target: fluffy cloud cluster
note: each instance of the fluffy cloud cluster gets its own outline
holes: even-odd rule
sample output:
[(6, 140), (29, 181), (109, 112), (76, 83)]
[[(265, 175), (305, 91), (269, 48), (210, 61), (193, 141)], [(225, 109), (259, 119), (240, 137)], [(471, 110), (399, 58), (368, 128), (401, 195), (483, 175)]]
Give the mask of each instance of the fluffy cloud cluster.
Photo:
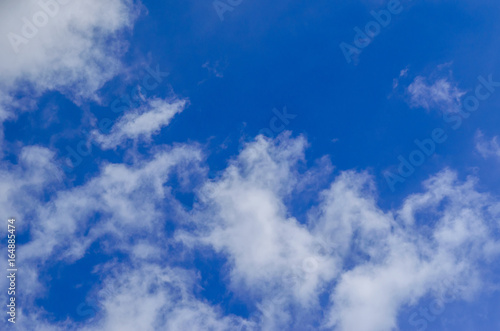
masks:
[(139, 13), (140, 7), (132, 0), (87, 1), (69, 0), (24, 0), (20, 1), (0, 1), (0, 70), (2, 74), (0, 78), (0, 147), (3, 140), (3, 122), (15, 118), (20, 112), (36, 108), (37, 97), (48, 91), (57, 91), (78, 104), (89, 99), (99, 102), (98, 90), (107, 82), (119, 73), (122, 66), (120, 59), (127, 47), (122, 35), (132, 28), (133, 24)]
[(77, 101), (83, 98), (96, 98), (95, 92), (107, 81), (117, 73), (120, 66), (119, 56), (126, 46), (118, 34), (131, 27), (137, 15), (137, 10), (131, 0), (90, 1), (46, 0), (25, 0), (23, 1), (3, 1), (0, 5), (0, 30), (3, 36), (0, 40), (0, 68), (2, 75), (0, 82), (2, 88), (11, 90), (23, 87), (32, 93), (38, 94), (48, 90), (58, 90)]
[[(401, 209), (385, 212), (377, 207), (373, 182), (368, 174), (348, 171), (340, 174), (327, 190), (319, 193), (320, 203), (312, 209), (307, 224), (300, 224), (290, 214), (285, 203), (293, 192), (293, 185), (299, 181), (295, 163), (302, 158), (305, 143), (301, 138), (276, 145), (260, 139), (248, 146), (218, 180), (206, 185), (202, 196), (213, 212), (208, 217), (206, 208), (200, 218), (201, 233), (199, 242), (227, 255), (230, 268), (231, 287), (236, 291), (244, 289), (263, 301), (278, 299), (272, 327), (263, 323), (263, 329), (273, 330), (283, 328), (300, 329), (321, 315), (321, 308), (330, 312), (322, 323), (323, 327), (341, 330), (389, 330), (395, 328), (398, 310), (404, 305), (413, 304), (425, 295), (441, 293), (452, 290), (443, 285), (443, 279), (459, 286), (464, 296), (473, 292), (481, 278), (476, 266), (481, 260), (492, 258), (498, 251), (496, 240), (490, 236), (491, 230), (497, 228), (496, 215), (483, 211), (496, 203), (487, 196), (475, 192), (473, 179), (461, 184), (452, 171), (444, 171), (424, 183), (425, 192), (408, 197)], [(326, 307), (319, 307), (319, 296), (327, 291), (331, 303)], [(433, 225), (431, 229), (421, 216), (430, 212)], [(282, 275), (293, 274), (293, 281), (284, 280)]]
[[(408, 196), (400, 208), (385, 211), (378, 207), (376, 190), (369, 174), (350, 171), (342, 172), (323, 190), (316, 192), (317, 203), (310, 207), (306, 221), (298, 222), (291, 201), (305, 189), (304, 185), (313, 187), (325, 177), (318, 171), (303, 172), (305, 139), (282, 135), (276, 142), (260, 136), (244, 148), (216, 178), (206, 179), (203, 153), (198, 147), (186, 145), (158, 148), (151, 159), (138, 159), (132, 164), (103, 164), (99, 174), (78, 187), (64, 188), (51, 151), (41, 147), (26, 147), (20, 157), (19, 166), (15, 168), (7, 162), (2, 162), (2, 193), (1, 210), (18, 216), (26, 225), (19, 231), (29, 231), (32, 240), (19, 248), (20, 262), (28, 272), (20, 285), (24, 288), (23, 300), (33, 305), (23, 308), (18, 325), (31, 330), (57, 329), (118, 330), (192, 329), (235, 330), (303, 330), (314, 329), (375, 331), (396, 329), (398, 313), (402, 306), (417, 304), (425, 295), (437, 296), (453, 291), (460, 298), (471, 297), (481, 289), (485, 281), (480, 265), (494, 262), (499, 252), (498, 240), (493, 235), (498, 229), (499, 201), (476, 190), (474, 178), (461, 182), (453, 171), (445, 170), (423, 183), (423, 192)], [(47, 290), (36, 276), (56, 260), (67, 264), (80, 259), (94, 242), (99, 242), (104, 254), (119, 252), (129, 257), (123, 262), (112, 261), (94, 268), (105, 281), (93, 291), (108, 293), (99, 299), (100, 315), (83, 326), (69, 320), (54, 325), (40, 317), (42, 312), (33, 302)], [(198, 271), (189, 261), (192, 253), (208, 251), (222, 256), (225, 262), (221, 271), (228, 290), (251, 308), (248, 319), (223, 313), (221, 308), (202, 299), (197, 293)], [(172, 194), (171, 179), (175, 177), (197, 178), (196, 183), (186, 184), (197, 197), (194, 206), (187, 208)], [(174, 225), (174, 233), (160, 230), (167, 224)], [(141, 305), (133, 303), (136, 297), (141, 297)], [(325, 295), (330, 299), (326, 303), (319, 298)]]
[[(100, 162), (98, 172), (74, 186), (65, 181), (53, 150), (40, 146), (24, 146), (16, 160), (0, 160), (0, 219), (15, 216), (19, 220), (17, 230), (30, 240), (19, 242), (17, 264), (24, 266), (19, 282), (18, 330), (298, 330), (381, 331), (397, 329), (397, 317), (402, 307), (416, 305), (424, 298), (454, 292), (457, 299), (474, 297), (488, 282), (484, 267), (496, 262), (500, 248), (497, 237), (500, 200), (477, 190), (473, 177), (461, 181), (451, 169), (442, 171), (423, 183), (422, 192), (406, 197), (401, 206), (387, 210), (379, 207), (374, 181), (368, 172), (344, 171), (325, 184), (332, 167), (326, 158), (304, 172), (307, 142), (303, 137), (293, 138), (286, 132), (273, 141), (260, 136), (245, 145), (219, 174), (209, 177), (205, 151), (195, 144), (156, 146), (144, 155), (133, 149), (125, 163)], [(14, 97), (21, 90), (35, 97), (49, 90), (58, 90), (76, 102), (86, 99), (98, 100), (97, 91), (120, 70), (119, 56), (127, 46), (119, 35), (131, 26), (137, 14), (136, 4), (130, 0), (88, 1), (39, 0), (19, 2), (5, 1), (0, 4), (0, 29), (7, 37), (0, 40), (0, 92), (0, 121), (9, 118), (16, 111), (33, 108), (33, 100)], [(111, 259), (96, 261), (92, 273), (101, 279), (87, 294), (96, 296), (100, 310), (94, 319), (83, 321), (52, 321), (37, 300), (50, 295), (51, 287), (42, 276), (56, 264), (67, 267), (92, 252)], [(113, 149), (129, 141), (146, 143), (186, 107), (186, 101), (154, 99), (120, 117), (107, 135), (93, 132), (92, 137), (103, 149)], [(419, 76), (407, 89), (413, 105), (448, 112), (455, 111), (463, 93), (445, 78), (429, 83)], [(193, 258), (196, 254), (216, 256), (223, 262), (216, 272), (224, 289), (248, 309), (248, 317), (227, 312), (221, 304), (206, 299), (200, 290), (205, 284)], [(183, 202), (176, 194), (179, 188), (193, 197), (192, 206)], [(498, 147), (495, 140), (486, 145), (481, 140), (477, 148), (485, 153)], [(7, 288), (7, 278), (2, 277), (0, 287)], [(301, 203), (305, 191), (311, 198)], [(3, 290), (0, 300), (7, 299)]]

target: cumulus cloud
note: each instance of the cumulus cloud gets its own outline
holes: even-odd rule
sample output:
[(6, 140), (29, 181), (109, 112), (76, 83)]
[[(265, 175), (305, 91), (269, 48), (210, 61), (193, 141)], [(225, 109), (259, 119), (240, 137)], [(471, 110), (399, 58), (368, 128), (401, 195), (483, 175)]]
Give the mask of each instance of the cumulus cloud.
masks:
[(152, 136), (160, 131), (162, 127), (167, 126), (175, 115), (183, 111), (186, 105), (186, 100), (177, 100), (149, 99), (146, 104), (123, 115), (111, 129), (110, 133), (106, 135), (99, 133), (97, 130), (93, 131), (93, 138), (100, 144), (103, 149), (112, 149), (124, 143), (130, 139), (134, 141), (142, 140), (143, 141), (150, 141)]
[[(402, 306), (416, 303), (425, 295), (435, 295), (452, 290), (443, 279), (457, 285), (463, 298), (476, 291), (482, 279), (477, 267), (480, 262), (496, 254), (498, 246), (490, 234), (496, 227), (493, 215), (484, 212), (485, 207), (493, 205), (494, 201), (474, 190), (474, 181), (459, 182), (452, 171), (444, 171), (423, 184), (427, 192), (409, 196), (401, 209), (383, 212), (377, 205), (373, 181), (368, 174), (349, 171), (341, 173), (328, 189), (322, 192), (320, 204), (311, 210), (308, 224), (301, 224), (289, 214), (285, 202), (291, 194), (299, 176), (295, 164), (302, 159), (305, 142), (301, 138), (276, 145), (259, 137), (256, 142), (249, 145), (218, 179), (207, 184), (203, 191), (204, 212), (200, 216), (198, 242), (185, 232), (178, 237), (190, 244), (207, 245), (227, 256), (232, 291), (250, 293), (259, 301), (261, 327), (268, 331), (282, 328), (300, 329), (322, 314), (318, 301), (320, 295), (327, 293), (331, 299), (328, 317), (322, 322), (325, 328), (339, 330), (388, 330), (396, 327), (397, 313)], [(442, 211), (434, 210), (433, 218), (434, 225), (431, 230), (419, 220), (418, 214), (444, 204)]]
[[(120, 34), (130, 28), (138, 14), (137, 6), (132, 0), (88, 1), (48, 0), (25, 0), (23, 1), (2, 1), (0, 8), (0, 68), (2, 75), (0, 79), (0, 87), (9, 94), (21, 89), (34, 97), (50, 90), (60, 91), (73, 101), (79, 102), (83, 99), (99, 100), (96, 92), (111, 78), (116, 75), (121, 67), (120, 58), (127, 46)], [(4, 109), (12, 109), (8, 105), (3, 104)]]
[(23, 330), (44, 331), (63, 331), (72, 330), (91, 331), (98, 330), (121, 331), (129, 331), (142, 330), (146, 331), (165, 330), (205, 330), (224, 331), (239, 330), (246, 325), (251, 325), (240, 317), (232, 315), (224, 316), (220, 309), (198, 299), (193, 295), (195, 291), (197, 278), (194, 272), (183, 269), (166, 267), (153, 263), (143, 263), (135, 261), (129, 265), (111, 264), (105, 267), (110, 270), (102, 286), (98, 291), (100, 313), (92, 322), (82, 325), (67, 320), (59, 323), (50, 323), (36, 314), (20, 316), (16, 324)]
[[(474, 180), (469, 180), (464, 183), (458, 181), (454, 172), (443, 171), (424, 183), (425, 192), (409, 196), (401, 208), (392, 214), (379, 215), (379, 221), (374, 217), (360, 217), (361, 223), (356, 235), (355, 250), (368, 257), (349, 271), (343, 273), (331, 297), (333, 306), (330, 324), (338, 326), (339, 330), (389, 330), (397, 328), (396, 319), (398, 311), (402, 306), (414, 304), (426, 294), (436, 295), (454, 290), (460, 293), (459, 297), (467, 297), (476, 290), (481, 278), (477, 265), (491, 257), (492, 247), (497, 254), (498, 244), (491, 234), (497, 227), (495, 220), (496, 215), (484, 212), (485, 208), (496, 203), (491, 198), (474, 190)], [(430, 230), (422, 214), (430, 211), (434, 225)], [(386, 225), (376, 227), (370, 221), (375, 219), (375, 224)], [(359, 195), (358, 199), (366, 201), (366, 197)], [(455, 288), (450, 288), (450, 284), (454, 284)]]
[(128, 46), (122, 34), (131, 29), (139, 13), (139, 5), (132, 0), (88, 1), (66, 0), (25, 0), (21, 1), (0, 1), (0, 70), (2, 74), (0, 78), (0, 147), (3, 143), (3, 121), (15, 119), (20, 112), (35, 109), (38, 97), (48, 91), (58, 91), (77, 104), (89, 99), (99, 102), (98, 90), (113, 77), (120, 73), (122, 66), (120, 59)]
[[(195, 171), (201, 156), (198, 149), (188, 146), (180, 146), (173, 148), (164, 148), (158, 151), (153, 159), (136, 162), (134, 166), (127, 166), (123, 164), (104, 164), (100, 175), (93, 178), (85, 184), (74, 188), (64, 189), (61, 170), (57, 166), (53, 153), (42, 147), (24, 147), (17, 166), (3, 163), (0, 175), (3, 179), (0, 186), (3, 194), (0, 203), (3, 219), (14, 216), (20, 220), (18, 228), (18, 232), (30, 231), (30, 242), (19, 247), (18, 263), (26, 266), (30, 265), (39, 267), (26, 268), (22, 282), (24, 299), (26, 303), (32, 302), (46, 290), (45, 284), (41, 283), (38, 274), (46, 265), (58, 261), (75, 261), (82, 257), (93, 242), (100, 240), (104, 253), (117, 249), (136, 254), (137, 250), (135, 244), (144, 246), (144, 241), (139, 238), (134, 244), (130, 244), (129, 237), (132, 233), (149, 233), (148, 240), (161, 240), (165, 233), (157, 231), (166, 221), (164, 213), (167, 209), (171, 218), (182, 211), (175, 199), (170, 198), (170, 189), (165, 184), (171, 176), (183, 176), (183, 166)], [(98, 222), (91, 221), (100, 214)], [(0, 283), (6, 285), (3, 278)], [(44, 197), (51, 197), (47, 202)]]
[(410, 105), (413, 107), (421, 107), (427, 110), (435, 109), (444, 113), (457, 112), (461, 104), (461, 98), (466, 92), (459, 89), (454, 82), (447, 78), (436, 79), (430, 82), (428, 81), (430, 80), (418, 75), (411, 84), (407, 87), (407, 92), (410, 97)]
[[(147, 264), (141, 263), (133, 267), (119, 266), (113, 266), (113, 273), (106, 278), (105, 286), (99, 291), (108, 294), (102, 297), (100, 303), (104, 312), (104, 317), (95, 325), (82, 330), (93, 330), (97, 329), (114, 331), (153, 330), (233, 330), (242, 325), (244, 319), (234, 316), (223, 316), (219, 309), (197, 299), (193, 295), (196, 282), (196, 274), (183, 269), (163, 267), (152, 263)], [(141, 301), (138, 305), (137, 299)]]
[[(324, 175), (320, 172), (304, 171), (306, 140), (284, 134), (274, 141), (260, 136), (248, 143), (220, 174), (209, 179), (203, 169), (204, 154), (198, 147), (186, 145), (158, 148), (148, 160), (136, 160), (131, 164), (102, 164), (100, 173), (78, 186), (64, 189), (52, 152), (42, 147), (25, 147), (17, 167), (2, 161), (2, 212), (15, 213), (24, 221), (32, 239), (18, 249), (27, 276), (20, 280), (26, 305), (43, 295), (37, 275), (52, 261), (68, 263), (80, 259), (94, 242), (99, 242), (105, 255), (120, 251), (128, 257), (124, 262), (114, 261), (97, 265), (94, 270), (104, 281), (91, 291), (98, 294), (99, 315), (82, 325), (70, 320), (55, 324), (43, 318), (40, 310), (33, 306), (21, 309), (24, 326), (32, 330), (121, 330), (136, 329), (203, 330), (304, 330), (313, 329), (374, 331), (396, 329), (400, 307), (415, 305), (426, 296), (439, 296), (453, 291), (458, 299), (471, 298), (488, 282), (483, 272), (485, 263), (494, 263), (500, 251), (497, 239), (493, 234), (498, 231), (499, 201), (486, 193), (477, 192), (473, 177), (461, 182), (452, 170), (444, 170), (423, 183), (422, 193), (409, 195), (400, 207), (384, 211), (378, 205), (376, 187), (368, 172), (343, 171), (324, 189), (316, 192), (318, 199), (301, 222), (295, 215), (292, 200), (308, 186), (316, 188)], [(188, 262), (192, 254), (209, 250), (223, 257), (222, 280), (228, 290), (248, 306), (250, 314), (248, 318), (225, 313), (217, 304), (201, 299), (197, 290), (200, 281), (196, 267)], [(187, 172), (199, 173), (202, 179), (193, 189), (196, 203), (189, 208), (180, 203), (172, 193), (169, 182), (173, 176), (185, 176)], [(163, 230), (167, 224), (174, 224), (174, 234)]]
[[(474, 298), (489, 282), (484, 268), (497, 261), (500, 248), (497, 235), (500, 200), (476, 189), (476, 179), (459, 180), (455, 172), (445, 169), (424, 182), (420, 193), (408, 195), (400, 207), (381, 209), (373, 177), (366, 171), (341, 171), (329, 182), (333, 168), (327, 156), (320, 159), (316, 168), (307, 168), (307, 139), (286, 133), (273, 140), (260, 136), (250, 142), (217, 174), (208, 178), (205, 152), (195, 144), (158, 145), (145, 156), (138, 154), (126, 163), (100, 163), (98, 172), (74, 186), (66, 182), (52, 150), (41, 146), (23, 146), (16, 161), (0, 159), (0, 218), (18, 217), (18, 231), (30, 239), (19, 243), (18, 264), (24, 267), (19, 283), (18, 329), (27, 330), (295, 330), (384, 331), (398, 328), (397, 319), (402, 307), (417, 305), (424, 297), (439, 297), (452, 292), (457, 300)], [(0, 69), (0, 123), (14, 117), (16, 112), (34, 108), (36, 98), (48, 91), (59, 91), (78, 104), (88, 98), (99, 102), (98, 90), (121, 70), (120, 58), (127, 46), (121, 35), (131, 28), (138, 13), (138, 4), (131, 0), (88, 1), (30, 0), (1, 2), (0, 9)], [(98, 314), (92, 320), (53, 322), (36, 302), (50, 293), (50, 287), (40, 276), (55, 264), (70, 265), (89, 253), (93, 244), (98, 244), (98, 253), (107, 256), (122, 255), (123, 259), (97, 263), (91, 272), (103, 280), (87, 293), (97, 298)], [(148, 142), (186, 108), (187, 100), (150, 99), (142, 106), (121, 116), (106, 135), (93, 130), (91, 137), (104, 149), (113, 149), (128, 143)], [(431, 79), (417, 76), (407, 89), (411, 106), (448, 113), (458, 111), (463, 93), (450, 78)], [(220, 285), (248, 309), (248, 316), (236, 316), (199, 293), (204, 284), (192, 256), (200, 253), (217, 255), (222, 261)], [(500, 156), (497, 137), (487, 141), (479, 131), (476, 137), (477, 150), (484, 156)], [(192, 206), (188, 206), (176, 196), (172, 182), (194, 196)], [(409, 71), (405, 68), (394, 83), (396, 89)], [(202, 66), (219, 77), (221, 71), (207, 63)], [(299, 205), (305, 191), (311, 197), (305, 205)], [(7, 288), (7, 278), (2, 277), (0, 287)], [(306, 209), (305, 215), (296, 215), (299, 208)], [(32, 95), (28, 98), (18, 98), (18, 94)], [(3, 290), (0, 299), (8, 297)]]

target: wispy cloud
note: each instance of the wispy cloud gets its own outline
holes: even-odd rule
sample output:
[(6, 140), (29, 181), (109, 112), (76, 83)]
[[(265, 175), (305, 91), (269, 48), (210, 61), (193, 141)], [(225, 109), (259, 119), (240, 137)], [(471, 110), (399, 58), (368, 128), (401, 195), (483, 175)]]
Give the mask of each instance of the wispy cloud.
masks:
[(106, 135), (102, 134), (97, 130), (92, 131), (92, 139), (94, 139), (100, 144), (103, 149), (112, 149), (124, 143), (129, 139), (136, 142), (140, 140), (145, 141), (150, 141), (153, 135), (158, 134), (161, 128), (168, 125), (175, 115), (183, 111), (187, 103), (187, 100), (175, 100), (151, 99), (145, 104), (138, 108), (124, 114), (111, 129), (110, 133)]
[(429, 80), (421, 76), (417, 76), (411, 84), (407, 87), (407, 92), (410, 97), (410, 105), (413, 107), (420, 107), (429, 110), (437, 110), (443, 113), (450, 113), (459, 111), (461, 104), (461, 98), (466, 92), (461, 90), (448, 78), (441, 78), (429, 81)]

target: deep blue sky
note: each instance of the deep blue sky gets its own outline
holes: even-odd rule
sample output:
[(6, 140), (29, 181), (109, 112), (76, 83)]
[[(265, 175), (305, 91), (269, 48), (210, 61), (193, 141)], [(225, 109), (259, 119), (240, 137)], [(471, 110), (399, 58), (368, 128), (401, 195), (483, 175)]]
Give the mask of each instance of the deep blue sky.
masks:
[[(124, 42), (115, 59), (122, 66), (92, 92), (94, 100), (74, 92), (75, 81), (27, 90), (2, 81), (2, 90), (20, 103), (28, 96), (34, 103), (25, 107), (9, 106), (16, 117), (3, 122), (3, 169), (14, 177), (29, 171), (19, 158), (25, 146), (40, 146), (53, 152), (56, 167), (63, 170), (69, 147), (75, 151), (79, 143), (89, 142), (92, 152), (53, 183), (46, 183), (36, 194), (39, 207), (18, 213), (27, 217), (19, 244), (34, 241), (38, 233), (37, 222), (60, 206), (55, 201), (84, 187), (100, 176), (106, 163), (132, 166), (153, 160), (159, 149), (186, 144), (202, 149), (201, 167), (189, 175), (189, 183), (184, 187), (182, 174), (174, 174), (161, 184), (169, 193), (161, 198), (177, 202), (151, 199), (164, 221), (158, 230), (164, 237), (133, 233), (123, 242), (102, 235), (91, 241), (82, 255), (74, 259), (42, 259), (36, 278), (47, 288), (44, 295), (27, 294), (20, 298), (29, 313), (39, 312), (41, 320), (56, 324), (70, 318), (80, 328), (105, 325), (106, 309), (96, 296), (110, 273), (95, 271), (101, 264), (135, 265), (134, 258), (124, 247), (134, 247), (141, 238), (151, 243), (162, 242), (164, 255), (158, 265), (183, 268), (199, 274), (192, 294), (198, 300), (220, 308), (223, 316), (235, 315), (244, 319), (258, 318), (259, 304), (258, 281), (253, 287), (239, 282), (243, 269), (237, 269), (239, 256), (225, 244), (190, 248), (186, 241), (172, 240), (185, 231), (199, 237), (206, 229), (196, 222), (213, 216), (220, 201), (203, 191), (206, 184), (222, 181), (225, 169), (240, 155), (262, 130), (270, 129), (277, 111), (295, 115), (284, 127), (293, 139), (305, 138), (309, 144), (297, 171), (301, 175), (312, 169), (321, 173), (310, 188), (296, 187), (292, 194), (280, 198), (288, 217), (295, 217), (304, 227), (315, 228), (307, 221), (313, 218), (321, 200), (320, 192), (345, 171), (369, 172), (376, 190), (372, 194), (380, 211), (396, 214), (409, 195), (428, 191), (421, 182), (447, 168), (455, 171), (460, 182), (472, 176), (477, 178), (476, 191), (490, 198), (500, 195), (500, 180), (497, 174), (500, 151), (481, 154), (480, 141), (491, 141), (499, 134), (500, 112), (500, 88), (494, 92), (455, 130), (442, 117), (455, 106), (460, 107), (465, 97), (473, 95), (480, 75), (500, 82), (500, 64), (498, 60), (500, 4), (494, 1), (401, 1), (402, 12), (392, 15), (391, 20), (353, 62), (347, 63), (340, 46), (342, 42), (353, 44), (355, 26), (363, 29), (373, 18), (369, 11), (386, 10), (388, 1), (243, 1), (220, 19), (211, 1), (144, 1), (136, 7), (137, 17), (131, 26), (111, 37)], [(91, 134), (105, 118), (112, 126), (137, 107), (116, 114), (111, 108), (112, 101), (130, 95), (148, 73), (148, 68), (168, 74), (152, 91), (145, 91), (141, 105), (154, 98), (187, 100), (187, 105), (144, 144), (135, 138), (110, 149), (101, 148)], [(500, 323), (497, 312), (498, 293), (493, 289), (498, 273), (490, 259), (470, 249), (470, 254), (481, 267), (484, 278), (479, 288), (446, 305), (446, 310), (424, 328), (431, 330), (497, 330)], [(434, 128), (442, 128), (448, 137), (411, 175), (392, 189), (383, 175), (390, 171), (397, 174), (399, 154), (406, 158), (417, 148), (413, 140), (429, 138)], [(334, 277), (325, 282), (318, 293), (320, 309), (311, 313), (311, 320), (298, 318), (287, 326), (291, 331), (308, 325), (315, 329), (324, 328), (331, 304), (329, 297), (341, 280)], [(396, 323), (400, 330), (418, 330), (409, 320), (411, 315), (434, 300), (434, 288), (429, 285), (423, 292), (397, 303)], [(113, 212), (97, 210), (86, 217), (77, 238), (90, 238), (92, 226), (98, 228)], [(456, 92), (461, 96), (443, 109), (430, 92), (439, 81), (448, 82), (448, 93)], [(427, 232), (446, 212), (430, 203), (417, 218)], [(343, 262), (347, 272), (366, 259), (370, 264), (374, 258), (353, 244), (352, 251)], [(411, 89), (422, 77), (428, 91), (417, 100)], [(326, 154), (334, 171), (322, 173), (329, 163), (318, 163)], [(29, 74), (20, 74), (11, 82), (30, 81)], [(344, 330), (348, 324), (338, 323), (326, 328)], [(498, 210), (498, 205), (490, 204), (480, 210)], [(23, 185), (16, 197), (31, 190)], [(63, 256), (68, 247), (61, 245), (58, 255)], [(107, 201), (105, 197), (96, 193), (96, 201)], [(118, 185), (109, 191), (128, 189)], [(137, 195), (141, 196), (143, 187), (138, 184)], [(453, 209), (452, 218), (463, 214)], [(354, 231), (353, 242), (362, 235)], [(496, 238), (498, 230), (491, 230), (491, 235)], [(277, 179), (282, 172), (278, 171), (272, 177)], [(443, 198), (444, 205), (453, 198)], [(425, 97), (431, 106), (424, 106)], [(260, 324), (259, 328), (274, 328)]]

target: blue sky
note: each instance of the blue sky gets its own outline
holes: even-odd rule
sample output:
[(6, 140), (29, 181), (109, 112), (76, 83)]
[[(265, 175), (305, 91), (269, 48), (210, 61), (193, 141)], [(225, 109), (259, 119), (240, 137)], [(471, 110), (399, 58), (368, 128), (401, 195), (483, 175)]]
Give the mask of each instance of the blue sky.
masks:
[[(498, 330), (500, 234), (499, 123), (500, 87), (498, 2), (429, 0), (287, 1), (270, 2), (242, 0), (199, 1), (73, 0), (25, 0), (0, 3), (0, 214), (6, 239), (8, 217), (16, 217), (17, 263), (16, 324), (2, 320), (2, 327), (23, 330), (332, 330), (348, 331), (423, 330)], [(1, 302), (8, 302), (6, 277), (0, 283)]]

